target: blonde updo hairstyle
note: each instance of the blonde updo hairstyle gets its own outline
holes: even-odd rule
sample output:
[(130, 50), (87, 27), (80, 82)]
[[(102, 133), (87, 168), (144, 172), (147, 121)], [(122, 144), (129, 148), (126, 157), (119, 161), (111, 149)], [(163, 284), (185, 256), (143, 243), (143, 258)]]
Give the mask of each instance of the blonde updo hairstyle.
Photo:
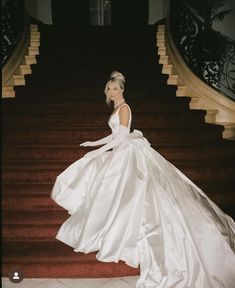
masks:
[(123, 92), (124, 90), (125, 78), (123, 74), (117, 71), (113, 71), (111, 74), (109, 79), (107, 83), (106, 84), (104, 92), (105, 92), (106, 96), (106, 100), (105, 102), (110, 106), (111, 104), (111, 100), (108, 98), (107, 91), (109, 83), (113, 82), (117, 82), (122, 90)]

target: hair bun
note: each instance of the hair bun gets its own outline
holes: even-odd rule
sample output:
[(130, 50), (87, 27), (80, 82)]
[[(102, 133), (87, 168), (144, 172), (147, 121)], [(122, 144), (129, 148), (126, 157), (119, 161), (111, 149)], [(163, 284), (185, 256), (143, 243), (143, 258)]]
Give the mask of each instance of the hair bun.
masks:
[(113, 71), (110, 76), (110, 78), (112, 78), (120, 80), (124, 83), (125, 83), (125, 78), (123, 74), (117, 71)]

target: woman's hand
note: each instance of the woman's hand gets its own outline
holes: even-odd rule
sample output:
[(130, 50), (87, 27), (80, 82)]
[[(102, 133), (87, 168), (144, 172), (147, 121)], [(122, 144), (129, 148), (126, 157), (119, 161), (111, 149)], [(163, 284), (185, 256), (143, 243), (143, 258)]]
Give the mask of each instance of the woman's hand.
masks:
[(85, 147), (90, 146), (94, 146), (92, 141), (87, 141), (82, 143), (79, 145)]

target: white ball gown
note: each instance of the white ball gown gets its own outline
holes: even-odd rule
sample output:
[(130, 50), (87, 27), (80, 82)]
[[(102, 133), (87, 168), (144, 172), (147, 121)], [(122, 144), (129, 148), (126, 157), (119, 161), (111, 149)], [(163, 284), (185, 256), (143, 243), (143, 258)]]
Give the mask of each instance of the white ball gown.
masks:
[[(57, 239), (74, 248), (74, 251), (87, 253), (97, 251), (96, 256), (98, 260), (106, 262), (116, 262), (122, 260), (132, 267), (140, 267), (140, 276), (136, 284), (136, 288), (235, 288), (235, 224), (232, 218), (227, 215), (214, 203), (192, 182), (181, 172), (150, 146), (150, 144), (139, 130), (134, 130), (119, 144), (114, 147), (112, 151), (100, 151), (100, 148), (90, 152), (72, 164), (57, 177), (50, 197), (59, 205), (65, 208), (71, 216), (62, 224), (56, 236)], [(117, 133), (119, 126), (119, 117), (118, 111), (110, 117), (108, 122), (113, 134)], [(131, 125), (131, 114), (129, 124), (129, 130)]]

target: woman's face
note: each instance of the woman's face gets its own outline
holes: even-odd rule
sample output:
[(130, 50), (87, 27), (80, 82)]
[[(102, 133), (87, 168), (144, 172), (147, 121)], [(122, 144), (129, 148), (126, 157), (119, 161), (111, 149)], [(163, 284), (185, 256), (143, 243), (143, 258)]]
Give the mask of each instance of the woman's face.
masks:
[(108, 83), (106, 93), (109, 99), (113, 101), (114, 101), (122, 97), (123, 95), (123, 91), (120, 86), (119, 83), (114, 81), (115, 82), (110, 82)]

